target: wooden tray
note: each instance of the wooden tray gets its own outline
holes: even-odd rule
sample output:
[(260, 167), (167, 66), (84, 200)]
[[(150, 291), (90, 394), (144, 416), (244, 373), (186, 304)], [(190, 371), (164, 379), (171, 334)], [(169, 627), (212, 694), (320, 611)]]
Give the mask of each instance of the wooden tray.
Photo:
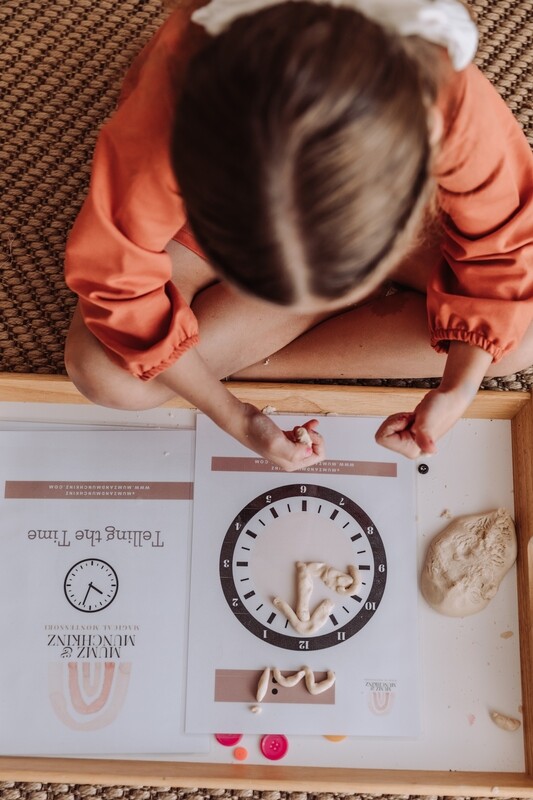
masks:
[[(377, 770), (313, 767), (285, 767), (272, 765), (216, 764), (127, 760), (110, 760), (67, 758), (0, 757), (0, 780), (9, 781), (126, 785), (137, 785), (243, 789), (371, 794), (519, 797), (533, 797), (533, 647), (532, 636), (533, 594), (531, 540), (533, 533), (533, 397), (527, 392), (483, 392), (477, 395), (466, 416), (470, 418), (511, 420), (515, 519), (519, 541), (517, 568), (525, 769), (524, 773), (397, 770)], [(386, 416), (399, 410), (412, 410), (425, 394), (425, 390), (298, 384), (235, 383), (227, 386), (238, 397), (262, 408), (270, 404), (280, 412), (314, 414), (330, 413), (371, 416)], [(0, 418), (3, 403), (52, 403), (79, 404), (87, 402), (67, 379), (59, 376), (0, 375)], [(187, 403), (177, 400), (167, 404), (168, 408), (189, 407)]]

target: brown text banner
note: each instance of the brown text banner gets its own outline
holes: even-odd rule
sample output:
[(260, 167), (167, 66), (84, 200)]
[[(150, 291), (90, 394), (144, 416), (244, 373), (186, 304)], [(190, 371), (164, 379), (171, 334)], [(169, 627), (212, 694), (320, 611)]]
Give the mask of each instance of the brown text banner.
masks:
[(35, 499), (116, 500), (190, 500), (193, 496), (193, 482), (123, 482), (45, 481), (6, 481), (4, 497), (8, 499)]
[[(325, 460), (317, 464), (289, 474), (306, 473), (310, 474), (339, 475), (352, 475), (378, 477), (397, 477), (397, 464), (392, 462), (337, 460)], [(250, 457), (219, 457), (213, 456), (211, 462), (211, 470), (215, 472), (282, 472), (281, 468), (276, 466), (266, 459)]]

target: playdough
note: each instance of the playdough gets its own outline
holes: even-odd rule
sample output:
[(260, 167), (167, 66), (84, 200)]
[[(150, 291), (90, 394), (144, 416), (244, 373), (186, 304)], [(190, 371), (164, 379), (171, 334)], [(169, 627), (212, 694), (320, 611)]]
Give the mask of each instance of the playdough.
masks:
[(520, 721), (512, 717), (500, 713), (495, 711), (490, 712), (490, 716), (494, 723), (499, 727), (504, 730), (509, 731), (513, 731), (517, 730), (520, 726)]
[(451, 616), (464, 617), (481, 611), (495, 595), (503, 578), (516, 559), (517, 550), (516, 535), (513, 520), (504, 508), (483, 514), (457, 517), (430, 543), (421, 575), (421, 591), (428, 603), (438, 612)]
[(294, 434), (297, 442), (305, 444), (309, 446), (313, 445), (311, 437), (309, 433), (305, 427), (298, 427), (298, 426), (294, 428)]
[[(280, 685), (287, 688), (292, 688), (298, 684), (303, 678), (308, 692), (313, 695), (318, 695), (332, 687), (336, 679), (335, 673), (331, 670), (327, 670), (327, 677), (318, 683), (316, 682), (313, 670), (305, 665), (302, 669), (290, 675), (284, 676), (278, 668), (271, 669), (267, 667), (260, 676), (257, 688), (256, 699), (259, 703), (263, 700), (266, 694), (271, 674), (274, 680)], [(256, 708), (258, 711), (260, 707), (253, 707), (252, 711)]]
[(347, 574), (335, 569), (322, 562), (300, 562), (296, 563), (297, 602), (296, 611), (285, 601), (277, 597), (273, 599), (274, 606), (280, 610), (298, 633), (305, 635), (316, 633), (327, 621), (334, 607), (334, 603), (328, 599), (323, 600), (311, 614), (309, 607), (311, 596), (313, 592), (315, 578), (319, 579), (329, 588), (339, 594), (352, 594), (359, 590), (361, 583), (357, 568), (353, 565), (349, 565)]

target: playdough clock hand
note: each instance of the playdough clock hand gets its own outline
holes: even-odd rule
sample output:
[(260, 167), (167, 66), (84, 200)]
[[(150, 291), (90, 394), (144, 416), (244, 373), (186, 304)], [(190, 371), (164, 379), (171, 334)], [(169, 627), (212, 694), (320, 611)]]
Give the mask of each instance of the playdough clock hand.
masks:
[(315, 609), (311, 615), (307, 614), (307, 619), (301, 619), (294, 611), (288, 603), (279, 598), (274, 598), (273, 601), (274, 606), (285, 615), (294, 629), (301, 634), (312, 634), (319, 630), (326, 622), (330, 614), (335, 605), (328, 599), (323, 600)]

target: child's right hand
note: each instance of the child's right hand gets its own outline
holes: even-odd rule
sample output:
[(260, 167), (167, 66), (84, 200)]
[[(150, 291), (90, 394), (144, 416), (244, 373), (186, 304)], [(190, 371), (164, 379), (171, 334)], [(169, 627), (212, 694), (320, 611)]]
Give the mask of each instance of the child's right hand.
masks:
[(325, 452), (323, 440), (316, 430), (319, 421), (313, 420), (304, 424), (312, 440), (311, 446), (297, 441), (295, 431), (282, 431), (272, 420), (253, 405), (242, 402), (229, 392), (225, 384), (214, 376), (195, 348), (191, 348), (176, 362), (154, 379), (188, 401), (208, 416), (223, 430), (262, 457), (269, 460), (282, 469), (289, 472), (308, 467), (321, 461), (324, 457)]
[(312, 440), (312, 445), (298, 442), (296, 438), (295, 429), (288, 431), (281, 430), (271, 418), (250, 404), (243, 404), (244, 420), (243, 434), (235, 436), (242, 443), (263, 457), (271, 461), (285, 471), (290, 472), (308, 467), (321, 461), (325, 455), (325, 449), (323, 439), (317, 431), (318, 422), (315, 418), (304, 425)]

